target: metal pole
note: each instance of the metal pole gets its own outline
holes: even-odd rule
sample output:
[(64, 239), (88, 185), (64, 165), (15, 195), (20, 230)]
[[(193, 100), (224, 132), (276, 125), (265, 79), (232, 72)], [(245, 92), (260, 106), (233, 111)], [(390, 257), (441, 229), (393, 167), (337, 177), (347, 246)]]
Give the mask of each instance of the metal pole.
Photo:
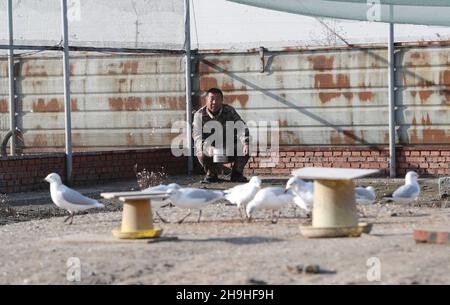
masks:
[[(8, 0), (8, 20), (9, 42), (8, 65), (9, 87), (9, 108), (10, 130), (14, 131), (16, 127), (15, 112), (15, 102), (14, 77), (15, 79), (14, 70), (14, 52), (13, 43), (14, 45), (13, 36), (13, 17), (12, 0)], [(16, 153), (16, 145), (15, 136), (14, 132), (11, 138), (10, 149), (10, 155), (15, 157)]]
[(190, 0), (185, 0), (185, 14), (184, 18), (185, 24), (185, 77), (186, 87), (185, 91), (186, 97), (186, 147), (189, 151), (188, 156), (188, 173), (190, 176), (193, 172), (193, 163), (192, 130), (192, 102), (191, 79), (191, 53), (190, 30), (190, 10), (189, 8)]
[(65, 142), (66, 164), (66, 175), (67, 181), (70, 185), (72, 182), (72, 138), (71, 134), (72, 132), (71, 123), (71, 111), (70, 88), (70, 75), (68, 39), (69, 38), (68, 31), (67, 6), (67, 0), (61, 0), (62, 9), (63, 51), (63, 62), (64, 84), (65, 125)]
[(396, 177), (396, 160), (395, 137), (395, 129), (396, 125), (395, 120), (395, 65), (394, 42), (394, 25), (391, 21), (389, 24), (389, 30), (388, 53), (388, 62), (389, 74), (388, 72), (389, 92), (389, 140), (390, 162), (390, 177), (392, 178)]

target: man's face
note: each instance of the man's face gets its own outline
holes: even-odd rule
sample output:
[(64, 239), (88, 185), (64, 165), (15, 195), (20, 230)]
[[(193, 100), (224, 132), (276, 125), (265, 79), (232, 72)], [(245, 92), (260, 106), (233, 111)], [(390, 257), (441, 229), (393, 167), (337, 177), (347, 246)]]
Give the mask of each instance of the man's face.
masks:
[(208, 93), (207, 97), (206, 98), (206, 106), (209, 111), (213, 113), (217, 113), (222, 107), (223, 103), (223, 99), (220, 94)]

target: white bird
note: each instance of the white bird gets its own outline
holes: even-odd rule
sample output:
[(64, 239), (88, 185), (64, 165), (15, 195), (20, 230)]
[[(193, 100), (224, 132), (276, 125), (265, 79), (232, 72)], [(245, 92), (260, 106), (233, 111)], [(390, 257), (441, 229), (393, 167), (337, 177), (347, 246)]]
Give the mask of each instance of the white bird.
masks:
[(69, 224), (72, 224), (74, 216), (76, 212), (85, 210), (93, 208), (104, 208), (104, 205), (93, 199), (87, 197), (72, 189), (71, 189), (63, 184), (59, 175), (55, 173), (50, 173), (44, 180), (50, 183), (50, 192), (52, 200), (58, 207), (64, 209), (68, 211), (70, 215), (63, 222), (67, 222), (70, 218), (71, 220)]
[[(164, 185), (166, 184), (161, 184), (157, 186), (149, 187), (141, 191), (142, 193), (161, 192), (169, 192), (173, 190), (179, 189), (182, 187), (181, 186), (175, 183), (170, 183), (172, 184)], [(160, 208), (171, 204), (170, 198), (162, 199), (157, 199), (155, 198), (151, 200), (152, 209), (153, 208)], [(167, 223), (169, 222), (165, 219), (159, 214), (157, 210), (155, 210), (155, 213), (158, 217), (163, 223)]]
[(270, 187), (259, 190), (254, 197), (247, 205), (246, 210), (247, 217), (250, 222), (252, 214), (255, 210), (264, 209), (272, 209), (272, 218), (276, 210), (278, 210), (278, 218), (272, 220), (273, 224), (277, 222), (279, 218), (281, 213), (279, 210), (285, 206), (292, 201), (292, 194), (287, 193), (284, 188), (278, 187)]
[(178, 223), (182, 223), (191, 213), (191, 209), (199, 209), (199, 216), (197, 222), (200, 222), (202, 212), (202, 208), (214, 202), (224, 198), (224, 193), (220, 191), (213, 191), (204, 189), (192, 188), (181, 188), (169, 191), (170, 196), (169, 198), (174, 205), (181, 208), (185, 208), (189, 209), (189, 213), (180, 220), (179, 219)]
[(416, 172), (411, 171), (406, 174), (405, 179), (405, 184), (397, 189), (397, 190), (390, 195), (387, 195), (385, 198), (393, 200), (397, 202), (404, 203), (410, 202), (412, 200), (417, 200), (420, 193), (420, 186), (417, 180), (419, 176)]
[(311, 213), (313, 208), (314, 194), (314, 182), (307, 182), (297, 177), (293, 177), (288, 180), (286, 187), (286, 191), (291, 190), (294, 196), (293, 200), (296, 206), (300, 207), (301, 209), (305, 211), (309, 214)]
[(369, 186), (365, 188), (363, 187), (356, 187), (355, 190), (355, 199), (357, 204), (364, 205), (368, 205), (373, 204), (376, 200), (376, 193), (374, 187), (370, 186)]
[[(167, 185), (161, 184), (157, 186), (149, 187), (141, 191), (142, 193), (163, 192), (169, 192), (173, 190), (179, 189), (182, 187), (176, 183), (172, 183)], [(152, 207), (161, 207), (171, 202), (169, 198), (167, 199), (152, 199)]]
[[(376, 200), (376, 193), (374, 187), (370, 186), (369, 186), (365, 188), (363, 187), (356, 187), (355, 190), (355, 200), (358, 205), (368, 205), (373, 204)], [(364, 207), (360, 207), (360, 209), (359, 213), (360, 213), (362, 217), (366, 217), (366, 212)]]
[(241, 209), (243, 208), (245, 212), (246, 205), (254, 198), (257, 192), (261, 189), (261, 184), (262, 182), (259, 176), (253, 176), (248, 183), (239, 185), (224, 191), (225, 195), (225, 199), (226, 199), (231, 203), (237, 205), (240, 214), (242, 219), (242, 213)]

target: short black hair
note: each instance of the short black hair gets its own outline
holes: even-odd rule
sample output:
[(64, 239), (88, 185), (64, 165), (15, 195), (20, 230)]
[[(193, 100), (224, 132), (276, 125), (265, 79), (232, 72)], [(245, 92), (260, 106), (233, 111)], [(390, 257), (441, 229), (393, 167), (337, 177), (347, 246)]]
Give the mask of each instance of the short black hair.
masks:
[(220, 89), (216, 88), (211, 88), (207, 91), (207, 95), (211, 93), (211, 94), (215, 94), (220, 95), (223, 99), (223, 93)]

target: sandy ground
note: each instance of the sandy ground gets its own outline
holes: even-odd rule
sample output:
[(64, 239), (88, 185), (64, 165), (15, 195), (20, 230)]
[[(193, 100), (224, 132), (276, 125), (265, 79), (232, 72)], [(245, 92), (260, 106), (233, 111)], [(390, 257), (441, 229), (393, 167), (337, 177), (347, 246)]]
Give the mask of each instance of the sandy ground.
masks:
[[(273, 225), (269, 220), (270, 212), (259, 212), (254, 223), (243, 223), (236, 208), (221, 202), (204, 209), (201, 223), (196, 223), (196, 214), (191, 215), (184, 224), (164, 224), (155, 219), (156, 226), (164, 229), (164, 236), (179, 238), (156, 242), (137, 241), (125, 242), (117, 241), (111, 237), (110, 230), (121, 225), (120, 203), (106, 202), (107, 210), (78, 216), (71, 227), (63, 223), (63, 212), (56, 212), (52, 206), (42, 206), (49, 213), (36, 214), (36, 206), (17, 208), (0, 217), (4, 225), (0, 225), (0, 284), (74, 284), (66, 279), (71, 267), (66, 265), (71, 257), (78, 258), (81, 265), (81, 284), (249, 284), (256, 283), (279, 284), (370, 284), (367, 277), (370, 268), (367, 264), (370, 258), (380, 261), (381, 284), (450, 284), (450, 246), (423, 244), (415, 244), (412, 234), (414, 229), (433, 226), (450, 227), (450, 209), (446, 207), (447, 202), (438, 199), (437, 179), (420, 181), (424, 191), (419, 201), (408, 205), (401, 205), (390, 203), (373, 205), (366, 209), (367, 218), (361, 220), (374, 224), (371, 234), (356, 238), (326, 239), (306, 239), (299, 233), (299, 225), (311, 223), (299, 210), (295, 218), (293, 207), (286, 207), (279, 222)], [(358, 184), (375, 185), (380, 196), (400, 185), (401, 181), (396, 179), (359, 179)], [(176, 208), (161, 208), (159, 213), (173, 221), (182, 217), (187, 211)], [(320, 274), (297, 273), (295, 265), (320, 265)], [(229, 183), (213, 185), (217, 188), (231, 187)], [(186, 178), (185, 184), (195, 185), (192, 178)], [(23, 221), (36, 218), (44, 219)]]

